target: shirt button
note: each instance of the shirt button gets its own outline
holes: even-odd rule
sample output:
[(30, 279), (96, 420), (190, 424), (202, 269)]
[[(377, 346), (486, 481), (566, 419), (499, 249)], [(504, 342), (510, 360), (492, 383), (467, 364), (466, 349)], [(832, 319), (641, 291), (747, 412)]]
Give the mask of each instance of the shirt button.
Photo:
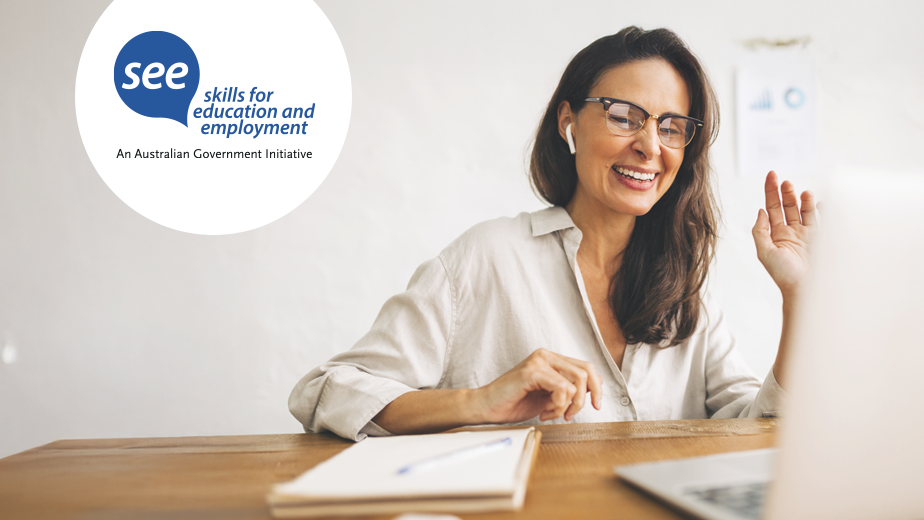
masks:
[(623, 406), (628, 406), (630, 402), (630, 400), (629, 398), (624, 396), (625, 397), (622, 397), (621, 401), (620, 401)]

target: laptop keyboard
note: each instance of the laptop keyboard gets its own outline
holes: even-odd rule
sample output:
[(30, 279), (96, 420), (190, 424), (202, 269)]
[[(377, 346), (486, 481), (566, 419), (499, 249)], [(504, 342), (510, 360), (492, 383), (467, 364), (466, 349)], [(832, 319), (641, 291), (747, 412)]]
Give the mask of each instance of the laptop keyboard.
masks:
[(767, 485), (766, 481), (752, 484), (720, 487), (686, 489), (683, 493), (686, 496), (704, 501), (718, 507), (733, 511), (743, 518), (759, 520)]

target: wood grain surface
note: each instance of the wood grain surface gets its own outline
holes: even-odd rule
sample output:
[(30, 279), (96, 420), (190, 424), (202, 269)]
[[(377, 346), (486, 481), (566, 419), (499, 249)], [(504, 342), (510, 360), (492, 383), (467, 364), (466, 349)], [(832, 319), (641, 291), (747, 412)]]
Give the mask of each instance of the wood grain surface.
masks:
[[(61, 440), (0, 460), (0, 515), (1, 519), (156, 520), (243, 520), (271, 518), (264, 499), (272, 484), (290, 480), (353, 444), (330, 434), (284, 434), (276, 435), (86, 440)], [(541, 519), (591, 518), (669, 519), (686, 518), (614, 477), (613, 466), (774, 446), (779, 419), (731, 419), (717, 420), (631, 422), (538, 426), (543, 433), (539, 454), (530, 479), (525, 506), (519, 513), (458, 515), (463, 518), (484, 520), (532, 518)], [(395, 515), (363, 518), (390, 519)]]

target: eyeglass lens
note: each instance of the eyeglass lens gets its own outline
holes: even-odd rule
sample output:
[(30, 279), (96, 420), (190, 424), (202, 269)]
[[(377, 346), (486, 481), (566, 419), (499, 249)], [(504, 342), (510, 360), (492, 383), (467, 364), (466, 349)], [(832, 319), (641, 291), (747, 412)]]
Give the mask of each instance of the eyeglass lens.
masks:
[[(640, 108), (624, 103), (611, 103), (608, 110), (607, 126), (614, 134), (622, 136), (631, 136), (641, 130), (647, 120), (647, 116)], [(691, 141), (695, 131), (695, 124), (691, 120), (682, 118), (666, 116), (659, 119), (659, 126), (658, 131), (661, 142), (666, 146), (673, 148), (681, 148), (685, 146)]]

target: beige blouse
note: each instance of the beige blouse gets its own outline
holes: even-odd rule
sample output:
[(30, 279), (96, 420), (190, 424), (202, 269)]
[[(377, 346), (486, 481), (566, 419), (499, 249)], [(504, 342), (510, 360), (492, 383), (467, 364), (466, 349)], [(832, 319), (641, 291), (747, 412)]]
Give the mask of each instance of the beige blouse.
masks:
[[(490, 383), (539, 348), (594, 363), (603, 380), (603, 403), (599, 412), (588, 403), (571, 421), (578, 422), (755, 417), (766, 411), (779, 409), (785, 394), (770, 371), (762, 386), (735, 348), (735, 342), (724, 326), (722, 313), (705, 293), (703, 316), (696, 331), (685, 343), (665, 349), (646, 344), (628, 344), (620, 371), (605, 346), (597, 326), (575, 257), (583, 235), (562, 207), (553, 207), (478, 224), (450, 244), (438, 257), (421, 264), (410, 281), (407, 290), (387, 300), (369, 332), (350, 349), (309, 372), (295, 385), (288, 402), (291, 413), (310, 431), (328, 431), (358, 441), (368, 435), (389, 435), (370, 420), (397, 396), (419, 389), (476, 388)], [(540, 424), (537, 417), (524, 424)], [(564, 423), (562, 418), (547, 423)]]

